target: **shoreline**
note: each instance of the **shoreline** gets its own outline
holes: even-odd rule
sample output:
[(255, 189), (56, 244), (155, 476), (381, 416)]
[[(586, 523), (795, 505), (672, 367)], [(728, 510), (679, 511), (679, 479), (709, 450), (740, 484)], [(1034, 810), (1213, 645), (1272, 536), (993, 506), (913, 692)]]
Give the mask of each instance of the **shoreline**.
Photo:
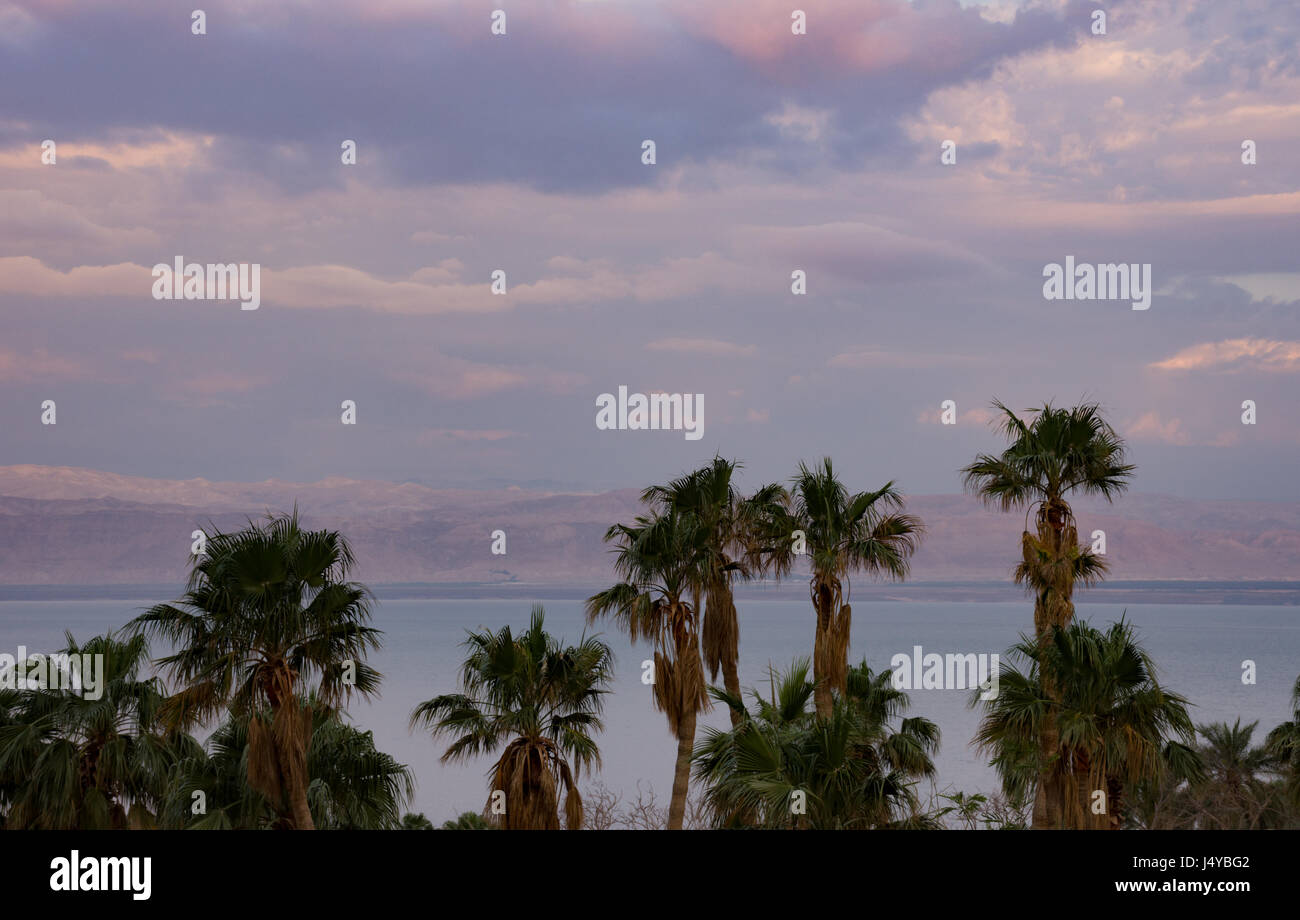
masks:
[[(1300, 581), (1152, 581), (1114, 581), (1076, 592), (1076, 603), (1300, 606)], [(441, 582), (417, 583), (379, 583), (370, 585), (376, 600), (462, 599), (493, 600), (581, 600), (607, 585), (516, 581), (487, 583)], [(852, 585), (851, 600), (873, 602), (1003, 603), (1029, 601), (1022, 589), (1010, 582), (958, 582), (864, 583)], [(85, 601), (143, 601), (157, 603), (177, 599), (185, 588), (179, 584), (127, 584), (41, 585), (0, 584), (0, 602)], [(735, 592), (737, 600), (794, 600), (807, 598), (806, 582), (797, 576), (779, 584), (737, 585)]]

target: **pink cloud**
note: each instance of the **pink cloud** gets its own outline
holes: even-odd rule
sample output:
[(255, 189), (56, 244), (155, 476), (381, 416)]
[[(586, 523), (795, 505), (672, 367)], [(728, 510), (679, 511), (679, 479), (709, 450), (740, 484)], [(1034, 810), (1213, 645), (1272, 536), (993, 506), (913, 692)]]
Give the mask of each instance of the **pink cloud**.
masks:
[(1300, 341), (1241, 338), (1200, 344), (1184, 348), (1168, 358), (1151, 364), (1152, 368), (1168, 371), (1188, 371), (1211, 370), (1230, 372), (1253, 370), (1288, 372), (1300, 371)]
[(1156, 411), (1149, 411), (1127, 425), (1125, 433), (1128, 438), (1141, 441), (1150, 441), (1182, 446), (1190, 444), (1191, 440), (1184, 428), (1180, 419), (1174, 418), (1163, 422)]
[(51, 355), (45, 348), (26, 353), (11, 349), (0, 348), (0, 380), (17, 383), (79, 379), (89, 376), (86, 366), (81, 362)]

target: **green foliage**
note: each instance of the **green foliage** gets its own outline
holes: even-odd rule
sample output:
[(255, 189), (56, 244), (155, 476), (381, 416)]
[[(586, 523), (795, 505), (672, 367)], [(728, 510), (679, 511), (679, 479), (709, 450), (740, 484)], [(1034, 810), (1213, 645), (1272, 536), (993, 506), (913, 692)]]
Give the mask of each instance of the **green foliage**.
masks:
[(557, 789), (562, 784), (569, 799), (565, 815), (581, 823), (581, 800), (574, 785), (582, 769), (600, 765), (600, 758), (595, 736), (604, 728), (600, 716), (612, 673), (612, 651), (595, 637), (583, 636), (577, 645), (565, 646), (545, 631), (543, 607), (534, 605), (528, 630), (516, 637), (507, 625), (498, 632), (471, 632), (465, 644), (469, 652), (461, 670), (461, 690), (420, 703), (411, 715), (411, 726), (430, 729), (434, 737), (449, 736), (453, 741), (441, 757), (442, 762), (462, 761), (506, 747), (493, 769), (492, 788), (507, 793), (507, 824), (549, 827), (557, 817)]
[[(390, 829), (402, 826), (402, 807), (414, 794), (414, 780), (410, 769), (375, 748), (372, 734), (345, 723), (337, 712), (326, 708), (319, 700), (299, 700), (299, 706), (310, 707), (312, 718), (311, 742), (307, 752), (307, 766), (311, 781), (306, 794), (317, 829)], [(231, 718), (222, 723), (207, 742), (206, 750), (198, 749), (177, 765), (164, 812), (165, 826), (201, 830), (224, 829), (279, 829), (294, 826), (288, 802), (273, 802), (248, 784), (249, 732), (247, 722)], [(195, 792), (203, 792), (206, 813), (194, 814)]]
[[(1040, 775), (1049, 772), (1060, 778), (1066, 793), (1067, 818), (1071, 827), (1093, 826), (1089, 797), (1094, 790), (1104, 790), (1107, 797), (1106, 821), (1124, 820), (1125, 790), (1170, 770), (1181, 778), (1195, 779), (1203, 768), (1191, 745), (1194, 733), (1185, 698), (1162, 687), (1156, 679), (1154, 663), (1136, 640), (1131, 625), (1121, 620), (1102, 632), (1079, 620), (1064, 629), (1055, 627), (1044, 645), (1024, 635), (1001, 667), (997, 698), (981, 702), (978, 689), (972, 696), (972, 706), (983, 705), (985, 714), (974, 739), (982, 751), (990, 752), (1008, 797), (1026, 799)], [(1050, 717), (1059, 728), (1059, 741), (1046, 763), (1040, 760), (1038, 740)], [(1056, 693), (1046, 692), (1045, 677), (1051, 681)], [(1018, 670), (1016, 660), (1028, 666)]]
[[(773, 681), (767, 699), (753, 690), (754, 707), (746, 712), (741, 701), (713, 688), (714, 698), (744, 713), (741, 724), (729, 731), (707, 730), (695, 758), (695, 773), (706, 785), (705, 801), (717, 827), (840, 829), (935, 826), (919, 809), (913, 786), (917, 779), (935, 774), (931, 756), (939, 745), (939, 728), (924, 718), (904, 718), (894, 725), (907, 703), (906, 695), (892, 686), (889, 670), (875, 675), (865, 662), (849, 671), (846, 695), (836, 695), (830, 718), (818, 718), (811, 707), (814, 686), (809, 677), (809, 660), (802, 659)], [(805, 814), (797, 813), (801, 792)]]
[(980, 454), (973, 463), (962, 470), (967, 488), (1006, 511), (1040, 503), (1053, 504), (1074, 490), (1090, 495), (1099, 495), (1109, 500), (1125, 492), (1136, 467), (1126, 462), (1126, 445), (1104, 418), (1099, 404), (1091, 403), (1060, 409), (1049, 403), (1037, 409), (1024, 410), (1034, 418), (1026, 422), (998, 400), (992, 405), (1001, 415), (1000, 431), (1010, 443), (1000, 455)]
[(366, 652), (379, 647), (379, 631), (369, 626), (371, 598), (366, 587), (346, 579), (355, 562), (348, 541), (334, 530), (303, 531), (295, 511), (292, 515), (272, 515), (260, 524), (253, 521), (242, 532), (209, 534), (206, 554), (195, 561), (186, 593), (178, 604), (159, 604), (133, 620), (136, 629), (163, 639), (177, 650), (159, 661), (181, 686), (166, 712), (178, 724), (189, 725), (220, 714), (228, 707), (240, 716), (308, 692), (332, 707), (343, 703), (355, 692), (367, 697), (377, 692), (380, 675), (364, 663)]
[[(6, 810), (6, 828), (61, 829), (103, 829), (153, 826), (160, 803), (166, 797), (170, 774), (176, 762), (198, 750), (197, 742), (187, 734), (167, 730), (159, 717), (165, 698), (159, 679), (141, 676), (148, 662), (148, 646), (143, 637), (107, 634), (80, 645), (68, 633), (62, 654), (103, 656), (103, 685), (99, 699), (91, 699), (83, 692), (68, 688), (30, 687), (0, 691), (0, 802)], [(29, 661), (14, 664), (20, 678), (31, 674)]]
[(440, 830), (494, 830), (493, 825), (480, 814), (475, 812), (464, 812), (454, 820), (445, 821), (441, 826)]

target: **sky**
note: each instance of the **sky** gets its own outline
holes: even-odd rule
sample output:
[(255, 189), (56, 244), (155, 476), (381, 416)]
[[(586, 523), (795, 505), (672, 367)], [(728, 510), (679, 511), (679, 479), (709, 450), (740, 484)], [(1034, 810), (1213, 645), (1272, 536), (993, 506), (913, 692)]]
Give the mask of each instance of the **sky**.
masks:
[[(962, 3), (951, 0), (634, 0), (203, 2), (206, 34), (194, 34), (189, 3), (0, 0), (0, 463), (75, 466), (148, 477), (309, 481), (336, 476), (453, 486), (518, 484), (594, 491), (663, 481), (720, 453), (744, 461), (746, 484), (789, 478), (799, 461), (831, 455), (853, 489), (895, 480), (908, 493), (960, 492), (959, 467), (1001, 443), (989, 425), (993, 398), (1016, 408), (1096, 399), (1131, 447), (1137, 490), (1198, 498), (1299, 500), (1300, 394), (1300, 5), (1292, 0)], [(619, 390), (703, 395), (703, 433), (597, 429), (597, 397)], [(260, 302), (155, 299), (153, 265), (185, 262), (259, 264)], [(1150, 309), (1133, 310), (1129, 299), (1047, 300), (1044, 268), (1073, 262), (1151, 265)], [(793, 34), (792, 9), (806, 13), (806, 34)], [(493, 10), (505, 10), (505, 34), (492, 34)], [(56, 402), (56, 424), (42, 424), (44, 401)], [(342, 424), (344, 400), (354, 401), (356, 424)], [(792, 292), (793, 271), (805, 272), (806, 294)], [(1254, 401), (1256, 424), (1242, 424), (1244, 401)], [(955, 403), (955, 424), (941, 423), (945, 399)], [(655, 163), (643, 163), (643, 140), (655, 141)]]

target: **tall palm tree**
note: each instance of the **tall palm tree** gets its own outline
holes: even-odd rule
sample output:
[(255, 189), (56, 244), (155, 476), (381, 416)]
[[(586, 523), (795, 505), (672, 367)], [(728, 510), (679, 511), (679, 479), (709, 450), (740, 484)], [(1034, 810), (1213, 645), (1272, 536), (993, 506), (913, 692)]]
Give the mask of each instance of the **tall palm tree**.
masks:
[[(710, 543), (709, 566), (703, 582), (704, 606), (701, 633), (703, 661), (715, 681), (720, 668), (727, 693), (738, 696), (741, 692), (738, 669), (739, 649), (739, 627), (733, 592), (735, 579), (748, 580), (755, 572), (754, 560), (759, 551), (760, 526), (769, 506), (782, 500), (785, 491), (778, 485), (766, 485), (749, 497), (742, 496), (731, 482), (741, 463), (715, 456), (711, 463), (663, 486), (652, 486), (643, 492), (641, 500), (661, 511), (675, 510), (698, 518)], [(731, 710), (733, 726), (739, 724), (740, 714)], [(696, 595), (692, 601), (698, 609), (701, 600)]]
[[(316, 699), (299, 699), (299, 707), (310, 712), (313, 726), (306, 764), (311, 781), (307, 793), (315, 827), (323, 829), (389, 829), (401, 826), (402, 807), (414, 796), (414, 778), (409, 768), (375, 747), (372, 733), (345, 723), (340, 713)], [(166, 803), (165, 825), (172, 828), (207, 829), (244, 829), (293, 828), (297, 819), (284, 797), (270, 798), (251, 786), (248, 779), (251, 758), (249, 720), (226, 719), (206, 742), (206, 746), (178, 763)], [(196, 793), (202, 793), (203, 809), (195, 811)], [(259, 714), (264, 721), (269, 713)]]
[(845, 696), (835, 698), (830, 719), (820, 718), (809, 707), (816, 689), (809, 677), (809, 661), (805, 657), (778, 679), (774, 674), (768, 700), (754, 690), (755, 709), (748, 713), (739, 698), (714, 690), (715, 698), (742, 713), (742, 723), (728, 731), (708, 730), (695, 758), (696, 774), (707, 786), (706, 803), (717, 827), (840, 829), (904, 826), (917, 820), (918, 801), (911, 787), (916, 779), (935, 775), (931, 754), (938, 748), (938, 727), (923, 718), (904, 718), (896, 729), (891, 723), (907, 704), (906, 695), (892, 687), (889, 671), (874, 675), (865, 663), (849, 671)]
[(14, 663), (17, 688), (0, 690), (0, 784), (7, 807), (6, 827), (15, 828), (71, 829), (153, 828), (174, 764), (199, 749), (196, 740), (185, 734), (166, 730), (158, 715), (166, 695), (158, 677), (144, 677), (149, 655), (143, 636), (125, 637), (109, 633), (79, 645), (69, 633), (62, 654), (102, 656), (103, 672), (97, 700), (89, 697), (83, 688), (25, 686), (34, 675), (32, 660)]
[(313, 723), (311, 706), (300, 706), (300, 697), (312, 696), (328, 707), (337, 708), (355, 692), (368, 697), (377, 691), (380, 675), (363, 662), (367, 651), (379, 648), (379, 631), (369, 626), (371, 597), (364, 585), (347, 580), (355, 562), (349, 543), (336, 530), (303, 531), (296, 513), (272, 516), (239, 532), (208, 535), (206, 554), (195, 560), (186, 593), (178, 603), (157, 605), (133, 620), (134, 628), (167, 640), (177, 651), (159, 660), (180, 687), (164, 709), (172, 724), (187, 727), (209, 720), (226, 709), (249, 726), (249, 785), (272, 801), (286, 797), (296, 830), (315, 828), (308, 798), (310, 782), (307, 761)]
[(791, 533), (802, 530), (811, 567), (810, 596), (816, 618), (813, 664), (816, 711), (822, 718), (831, 717), (833, 692), (846, 692), (852, 610), (849, 601), (849, 573), (859, 572), (901, 580), (907, 576), (911, 559), (925, 529), (919, 518), (904, 512), (904, 498), (891, 481), (875, 491), (850, 494), (835, 474), (830, 458), (824, 458), (819, 466), (811, 468), (803, 462), (792, 482), (792, 509), (784, 516), (774, 504), (768, 506), (768, 529), (780, 538), (768, 541), (769, 566), (779, 574), (790, 571), (795, 561)]
[(695, 515), (671, 509), (638, 517), (633, 525), (614, 524), (605, 535), (606, 542), (617, 542), (615, 570), (621, 581), (587, 599), (586, 608), (589, 621), (611, 615), (634, 643), (646, 639), (654, 648), (653, 700), (657, 708), (665, 714), (670, 730), (678, 739), (668, 829), (681, 829), (684, 822), (697, 715), (709, 707), (700, 649), (698, 605), (692, 599), (699, 596), (718, 563), (706, 526)]
[[(1107, 568), (1105, 560), (1079, 544), (1074, 514), (1068, 499), (1072, 494), (1099, 495), (1110, 501), (1125, 491), (1136, 467), (1126, 462), (1125, 443), (1104, 419), (1099, 404), (1089, 403), (1058, 409), (1049, 403), (1037, 410), (1026, 410), (1031, 420), (1024, 421), (1000, 401), (993, 402), (1000, 415), (999, 429), (1010, 443), (1000, 455), (981, 454), (963, 470), (965, 487), (1002, 511), (1026, 509), (1026, 526), (1022, 534), (1021, 559), (1013, 577), (1034, 596), (1034, 625), (1037, 642), (1046, 645), (1054, 627), (1066, 628), (1074, 616), (1073, 594), (1076, 585), (1090, 585), (1102, 579)], [(1050, 719), (1044, 726), (1039, 750), (1044, 769), (1036, 788), (1033, 826), (1039, 829), (1058, 826), (1063, 819), (1066, 792), (1056, 786), (1047, 758), (1057, 744), (1057, 727)], [(1031, 533), (1027, 520), (1030, 513), (1035, 513), (1035, 528)]]
[[(1065, 796), (1061, 825), (1075, 829), (1114, 829), (1122, 825), (1127, 810), (1127, 790), (1160, 777), (1165, 770), (1184, 780), (1201, 776), (1200, 759), (1191, 745), (1195, 737), (1185, 698), (1164, 688), (1156, 681), (1154, 664), (1135, 639), (1131, 626), (1121, 620), (1103, 632), (1077, 620), (1066, 628), (1054, 627), (1047, 644), (1023, 635), (1001, 668), (998, 696), (983, 702), (984, 714), (975, 738), (980, 749), (991, 754), (1007, 795), (1018, 799), (1041, 777), (1043, 768), (1038, 753), (1044, 725), (1050, 718), (1060, 731), (1046, 767)], [(1104, 810), (1094, 808), (1100, 790)], [(1023, 672), (1013, 664), (1018, 660), (1028, 665)], [(978, 689), (971, 702), (980, 705)]]
[(600, 716), (612, 673), (612, 651), (595, 637), (583, 637), (576, 646), (563, 646), (545, 631), (543, 606), (533, 605), (529, 628), (516, 638), (507, 625), (498, 632), (471, 633), (466, 643), (469, 653), (461, 671), (461, 691), (427, 700), (414, 709), (410, 725), (431, 729), (434, 736), (450, 735), (455, 738), (441, 758), (442, 762), (461, 761), (505, 747), (491, 772), (491, 790), (505, 792), (505, 813), (500, 823), (504, 829), (559, 829), (559, 789), (564, 788), (565, 827), (576, 830), (582, 826), (583, 810), (577, 783), (581, 768), (600, 765), (600, 756), (594, 736), (603, 728)]

